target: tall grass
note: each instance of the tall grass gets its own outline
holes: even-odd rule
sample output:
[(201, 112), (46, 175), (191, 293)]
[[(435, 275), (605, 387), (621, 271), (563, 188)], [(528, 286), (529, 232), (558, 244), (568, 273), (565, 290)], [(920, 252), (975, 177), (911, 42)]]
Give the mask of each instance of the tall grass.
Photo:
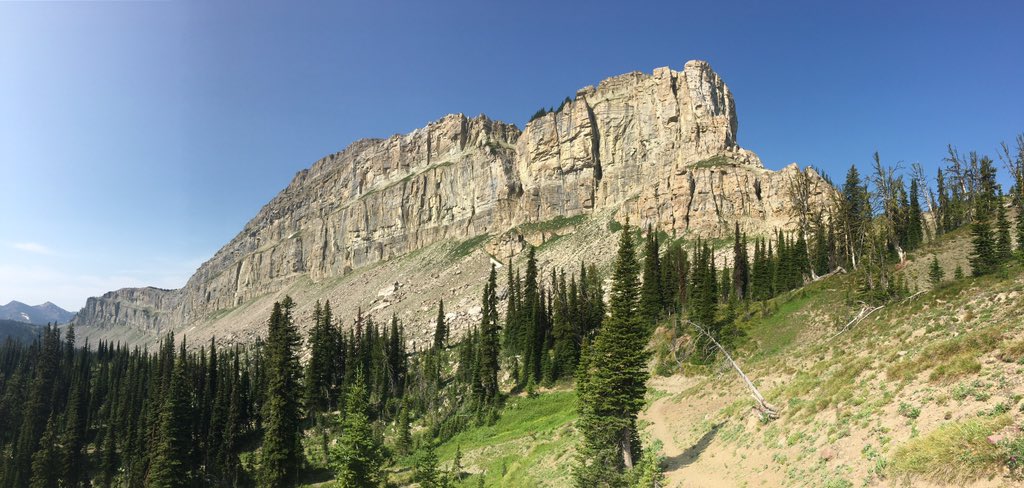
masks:
[(912, 439), (899, 446), (894, 453), (889, 468), (890, 475), (909, 481), (917, 477), (934, 482), (961, 486), (985, 478), (991, 478), (999, 473), (1003, 464), (1000, 448), (990, 443), (987, 437), (1011, 423), (1012, 419), (1008, 414), (995, 417), (982, 417), (944, 424), (925, 436)]

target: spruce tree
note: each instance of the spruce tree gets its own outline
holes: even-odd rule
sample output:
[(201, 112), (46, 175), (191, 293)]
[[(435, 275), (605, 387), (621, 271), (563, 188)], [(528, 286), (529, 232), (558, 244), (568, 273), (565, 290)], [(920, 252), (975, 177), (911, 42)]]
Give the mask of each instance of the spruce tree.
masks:
[(268, 325), (267, 352), (267, 383), (263, 441), (259, 469), (259, 484), (266, 487), (289, 486), (295, 484), (298, 470), (302, 462), (302, 449), (299, 439), (301, 424), (300, 380), (301, 371), (297, 354), (300, 341), (296, 327), (292, 322), (291, 311), (293, 303), (289, 296), (282, 301), (275, 303)]
[(954, 279), (956, 280), (960, 280), (964, 278), (964, 273), (961, 265), (957, 263), (957, 265), (954, 272)]
[(403, 404), (399, 411), (396, 421), (397, 434), (396, 445), (396, 451), (401, 455), (409, 454), (409, 450), (413, 443), (411, 428), (411, 424), (409, 412), (409, 408)]
[(992, 232), (992, 219), (997, 203), (995, 192), (996, 187), (995, 176), (995, 169), (991, 160), (987, 157), (982, 157), (979, 162), (978, 189), (974, 199), (974, 220), (971, 227), (972, 243), (973, 248), (970, 260), (973, 275), (978, 276), (990, 273), (995, 270), (998, 263), (998, 256), (996, 246), (996, 239)]
[(433, 346), (435, 350), (439, 351), (443, 349), (448, 338), (448, 328), (446, 323), (443, 298), (439, 301), (437, 317), (435, 323), (435, 328), (433, 340)]
[(334, 335), (331, 330), (332, 326), (329, 319), (325, 320), (324, 312), (319, 301), (314, 305), (313, 318), (313, 326), (310, 332), (309, 340), (310, 346), (310, 357), (306, 366), (305, 385), (305, 403), (310, 417), (314, 417), (318, 413), (326, 411), (330, 408), (330, 391), (333, 387), (334, 363)]
[(183, 340), (178, 358), (174, 362), (171, 381), (168, 389), (165, 393), (159, 416), (159, 431), (151, 467), (146, 480), (146, 485), (153, 487), (183, 487), (190, 486), (191, 471), (189, 463), (189, 454), (192, 442), (189, 422), (192, 418), (190, 399), (186, 349)]
[(1008, 260), (1012, 257), (1013, 251), (1010, 224), (1007, 217), (1005, 208), (1002, 202), (1001, 194), (996, 203), (997, 212), (996, 227), (996, 258), (999, 262)]
[(750, 269), (750, 264), (747, 254), (746, 237), (744, 234), (741, 239), (739, 224), (736, 222), (734, 233), (733, 260), (733, 268), (732, 285), (734, 289), (733, 293), (740, 300), (746, 299), (749, 295)]
[(937, 261), (937, 256), (933, 255), (930, 265), (929, 270), (929, 280), (933, 288), (941, 284), (944, 277), (944, 272), (938, 260)]
[(870, 211), (867, 199), (867, 191), (855, 166), (851, 165), (842, 188), (842, 205), (840, 209), (840, 216), (842, 232), (844, 240), (843, 248), (848, 262), (854, 268), (858, 267), (861, 256), (865, 234), (865, 229)]
[(61, 441), (62, 447), (61, 472), (64, 483), (68, 486), (75, 487), (79, 486), (84, 474), (88, 472), (87, 459), (84, 452), (88, 423), (88, 405), (91, 367), (90, 354), (82, 353), (76, 362), (68, 404), (66, 408), (64, 432)]
[(605, 486), (618, 484), (626, 470), (631, 468), (640, 455), (640, 447), (637, 441), (636, 417), (643, 406), (648, 375), (646, 364), (648, 355), (645, 349), (649, 332), (638, 312), (639, 298), (638, 267), (632, 235), (628, 223), (622, 231), (614, 271), (610, 306), (611, 314), (599, 330), (589, 355), (596, 360), (587, 360), (583, 366), (585, 377), (579, 396), (580, 428), (583, 435), (575, 477), (577, 486)]
[(482, 316), (480, 328), (480, 336), (479, 349), (477, 353), (477, 371), (481, 387), (481, 395), (480, 400), (484, 403), (493, 403), (497, 398), (499, 392), (497, 375), (499, 367), (498, 356), (500, 351), (498, 317), (497, 307), (496, 272), (494, 265), (492, 264), (487, 284), (485, 286), (482, 302)]
[(32, 474), (29, 485), (30, 488), (58, 488), (58, 476), (60, 472), (60, 454), (58, 445), (57, 424), (52, 414), (47, 423), (41, 439), (39, 449), (32, 454)]
[(936, 190), (938, 201), (933, 217), (935, 222), (936, 233), (940, 235), (950, 230), (949, 213), (949, 199), (946, 187), (944, 174), (942, 168), (938, 168), (936, 178)]
[(640, 312), (647, 324), (652, 327), (657, 321), (660, 316), (663, 304), (659, 248), (657, 234), (648, 226), (644, 250), (643, 277), (640, 298)]
[(443, 476), (438, 467), (438, 458), (433, 443), (428, 441), (417, 458), (413, 470), (413, 479), (421, 488), (440, 488), (444, 485), (442, 481)]
[(384, 457), (381, 448), (369, 420), (369, 406), (365, 384), (362, 374), (357, 374), (350, 388), (346, 402), (346, 416), (342, 424), (342, 434), (337, 444), (332, 446), (330, 463), (336, 474), (338, 482), (344, 487), (379, 487), (386, 481), (386, 474), (383, 469)]
[(913, 179), (910, 186), (909, 203), (909, 210), (907, 222), (908, 229), (907, 233), (908, 237), (907, 242), (908, 242), (907, 251), (917, 249), (924, 241), (922, 212), (920, 202), (919, 188), (917, 179)]

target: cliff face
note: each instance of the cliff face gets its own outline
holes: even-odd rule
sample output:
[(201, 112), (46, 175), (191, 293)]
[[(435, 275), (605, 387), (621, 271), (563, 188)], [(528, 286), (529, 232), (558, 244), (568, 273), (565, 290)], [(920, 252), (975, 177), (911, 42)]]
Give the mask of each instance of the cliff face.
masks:
[(777, 228), (792, 229), (796, 221), (787, 190), (796, 178), (807, 177), (811, 206), (827, 206), (830, 189), (817, 175), (792, 165), (779, 172), (765, 170), (756, 155), (736, 145), (738, 122), (731, 92), (706, 62), (690, 61), (681, 72), (659, 67), (652, 75), (632, 73), (605, 80), (596, 87), (585, 87), (563, 109), (530, 122), (524, 130), (481, 116), (450, 115), (413, 132), (384, 139), (360, 141), (298, 173), (288, 187), (264, 207), (237, 236), (200, 267), (181, 290), (125, 289), (90, 299), (74, 322), (85, 327), (125, 326), (155, 334), (169, 328), (197, 326), (214, 322), (234, 308), (283, 292), (301, 279), (321, 283), (437, 243), (488, 235), (495, 241), (521, 224), (543, 222), (559, 217), (615, 211), (615, 219), (658, 226), (670, 232), (724, 235), (737, 221), (751, 234)]

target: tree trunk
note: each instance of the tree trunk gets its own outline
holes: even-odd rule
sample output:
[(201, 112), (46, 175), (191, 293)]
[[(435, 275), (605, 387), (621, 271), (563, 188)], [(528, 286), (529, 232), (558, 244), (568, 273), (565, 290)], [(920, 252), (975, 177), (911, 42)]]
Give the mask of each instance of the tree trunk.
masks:
[(631, 470), (634, 466), (632, 451), (632, 433), (631, 429), (627, 428), (621, 431), (620, 438), (620, 447), (622, 451), (624, 465), (627, 470)]
[(767, 402), (753, 383), (745, 374), (728, 352), (712, 335), (699, 325), (691, 321), (685, 320), (701, 333), (708, 337), (711, 342), (721, 351), (727, 360), (740, 376), (750, 391), (757, 404), (755, 408), (764, 419), (777, 419), (779, 416), (777, 407), (772, 405)]

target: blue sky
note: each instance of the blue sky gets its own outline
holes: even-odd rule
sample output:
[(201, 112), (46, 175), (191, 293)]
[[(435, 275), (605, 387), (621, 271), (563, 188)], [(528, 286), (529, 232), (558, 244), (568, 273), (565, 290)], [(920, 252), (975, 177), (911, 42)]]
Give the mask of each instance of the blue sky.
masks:
[(699, 4), (620, 2), (305, 2), (298, 2), (73, 1), (69, 2), (0, 2), (0, 304), (15, 299), (35, 304), (48, 300), (75, 311), (87, 297), (125, 286), (178, 287), (301, 169), (357, 139), (406, 132), (449, 113), (484, 114), (521, 125), (540, 106), (554, 105), (580, 87), (620, 73), (669, 66), (678, 69), (689, 59), (708, 59), (734, 92), (740, 119), (739, 144), (757, 152), (770, 168), (793, 162), (818, 165), (840, 180), (849, 164), (867, 165), (876, 149), (886, 161), (919, 161), (932, 171), (944, 155), (946, 144), (992, 153), (998, 143), (1024, 130), (1024, 2), (703, 2)]

